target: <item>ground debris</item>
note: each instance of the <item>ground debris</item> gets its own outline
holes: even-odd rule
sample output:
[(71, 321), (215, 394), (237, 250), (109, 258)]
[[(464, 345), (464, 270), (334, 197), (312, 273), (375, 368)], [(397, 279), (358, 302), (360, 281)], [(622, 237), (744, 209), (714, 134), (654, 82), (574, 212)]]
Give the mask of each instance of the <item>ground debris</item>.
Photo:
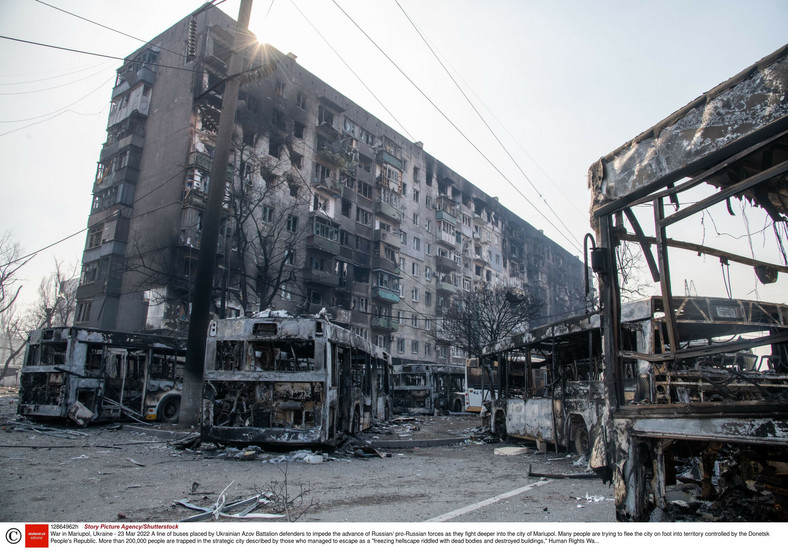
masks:
[[(232, 484), (232, 481), (221, 493), (214, 504), (209, 507), (205, 507), (190, 503), (188, 499), (173, 501), (173, 505), (178, 505), (193, 510), (201, 511), (200, 513), (186, 518), (182, 522), (193, 522), (209, 520), (216, 520), (223, 518), (266, 519), (274, 519), (285, 518), (285, 515), (273, 513), (257, 513), (252, 512), (271, 503), (265, 494), (259, 493), (252, 497), (242, 499), (231, 502), (226, 502), (226, 493)], [(229, 512), (241, 509), (236, 513)]]

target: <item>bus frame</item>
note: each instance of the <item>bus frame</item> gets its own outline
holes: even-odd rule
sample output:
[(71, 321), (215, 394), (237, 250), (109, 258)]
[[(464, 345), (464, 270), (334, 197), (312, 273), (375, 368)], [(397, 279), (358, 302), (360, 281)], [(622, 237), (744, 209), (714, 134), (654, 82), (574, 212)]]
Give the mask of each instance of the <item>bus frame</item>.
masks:
[(143, 333), (130, 333), (73, 327), (53, 327), (34, 330), (29, 332), (24, 363), (20, 373), (20, 385), (18, 413), (28, 418), (54, 419), (70, 418), (78, 424), (117, 420), (126, 417), (136, 420), (161, 421), (175, 424), (179, 417), (185, 350), (183, 339)]
[(434, 363), (409, 363), (403, 365), (392, 373), (392, 409), (395, 414), (403, 413), (429, 415), (464, 411), (467, 399), (465, 385), (465, 371), (462, 366), (457, 365)]
[(206, 346), (206, 364), (201, 412), (203, 440), (224, 444), (253, 444), (277, 447), (322, 445), (336, 446), (344, 434), (355, 434), (369, 428), (375, 419), (387, 419), (391, 413), (388, 397), (391, 366), (391, 357), (387, 352), (359, 336), (320, 317), (294, 317), (282, 314), (264, 314), (258, 317), (215, 320), (210, 323)]

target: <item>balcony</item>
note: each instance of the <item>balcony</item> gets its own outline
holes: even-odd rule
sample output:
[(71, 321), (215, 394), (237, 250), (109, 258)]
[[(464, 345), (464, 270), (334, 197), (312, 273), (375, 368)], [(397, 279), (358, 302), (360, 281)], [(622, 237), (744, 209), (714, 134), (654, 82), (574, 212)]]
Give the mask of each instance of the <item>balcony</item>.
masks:
[(389, 317), (379, 317), (373, 316), (371, 320), (371, 326), (372, 328), (384, 330), (390, 332), (394, 332), (398, 331), (399, 323), (395, 320)]
[(339, 278), (335, 273), (328, 271), (324, 271), (308, 268), (304, 270), (304, 275), (303, 277), (305, 282), (314, 283), (325, 286), (332, 287), (337, 287), (339, 283)]
[(392, 232), (379, 229), (374, 231), (373, 241), (378, 242), (382, 242), (388, 245), (394, 247), (398, 252), (401, 245), (401, 235), (397, 232)]
[(455, 272), (459, 271), (460, 267), (459, 263), (452, 259), (446, 257), (440, 256), (436, 256), (435, 261), (437, 269), (442, 272)]
[[(212, 170), (213, 164), (213, 157), (205, 153), (197, 151), (193, 151), (188, 154), (187, 167), (196, 167), (209, 172)], [(233, 165), (228, 163), (226, 175), (228, 181), (232, 181), (234, 178), (234, 169)]]
[(335, 256), (340, 254), (340, 245), (336, 242), (320, 236), (313, 234), (306, 238), (306, 247), (310, 249), (315, 249)]
[(376, 286), (372, 288), (372, 299), (380, 302), (391, 303), (397, 303), (400, 301), (399, 294), (384, 287)]
[(401, 212), (395, 207), (389, 203), (384, 201), (377, 201), (374, 206), (374, 211), (376, 215), (381, 216), (387, 217), (387, 218), (397, 222), (397, 223), (401, 221)]
[(453, 216), (447, 212), (439, 209), (440, 210), (436, 210), (436, 220), (443, 220), (448, 222), (452, 224), (453, 226), (457, 227), (457, 219)]
[(128, 133), (127, 135), (112, 143), (108, 142), (104, 144), (100, 154), (99, 160), (105, 161), (113, 157), (122, 150), (128, 147), (135, 147), (142, 151), (144, 144), (144, 136), (132, 133)]
[(438, 281), (436, 287), (438, 293), (441, 294), (453, 295), (457, 292), (457, 288), (452, 284), (448, 282)]
[(456, 247), (456, 235), (452, 233), (441, 230), (437, 236), (437, 240), (452, 247)]
[(378, 162), (382, 162), (402, 171), (402, 162), (396, 157), (387, 151), (383, 150), (378, 152), (377, 158)]
[(315, 183), (314, 185), (317, 190), (336, 198), (341, 197), (344, 189), (341, 183), (333, 179), (329, 178), (325, 178)]
[(395, 275), (400, 275), (400, 269), (398, 265), (392, 261), (384, 257), (378, 256), (373, 256), (372, 263), (372, 269), (379, 269)]

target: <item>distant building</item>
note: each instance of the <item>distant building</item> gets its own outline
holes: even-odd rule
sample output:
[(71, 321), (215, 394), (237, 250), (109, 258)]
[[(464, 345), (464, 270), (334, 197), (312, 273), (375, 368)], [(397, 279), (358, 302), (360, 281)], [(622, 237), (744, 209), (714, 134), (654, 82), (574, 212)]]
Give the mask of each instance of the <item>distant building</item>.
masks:
[[(248, 49), (245, 73), (237, 111), (235, 148), (226, 179), (227, 194), (219, 244), (214, 296), (216, 314), (239, 315), (272, 306), (296, 313), (316, 313), (324, 307), (332, 318), (389, 350), (397, 361), (463, 361), (463, 350), (436, 342), (432, 334), (453, 293), (484, 283), (532, 289), (544, 302), (544, 316), (560, 316), (582, 307), (582, 262), (435, 158), (297, 64), (295, 56), (260, 46)], [(128, 57), (117, 73), (108, 124), (107, 140), (102, 149), (95, 181), (75, 319), (78, 325), (121, 330), (185, 330), (198, 252), (205, 192), (217, 182), (209, 174), (235, 20), (213, 7), (185, 18)]]

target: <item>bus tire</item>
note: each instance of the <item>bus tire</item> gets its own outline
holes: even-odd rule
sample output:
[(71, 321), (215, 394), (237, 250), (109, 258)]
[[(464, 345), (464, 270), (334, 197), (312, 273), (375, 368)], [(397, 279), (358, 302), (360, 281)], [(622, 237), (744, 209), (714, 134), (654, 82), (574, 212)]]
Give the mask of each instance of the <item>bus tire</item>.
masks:
[(458, 413), (462, 412), (463, 410), (463, 406), (462, 401), (458, 398), (459, 399), (455, 399), (453, 407), (453, 412)]
[(354, 435), (360, 433), (360, 414), (358, 408), (355, 408), (353, 412), (350, 428), (351, 429), (350, 433)]
[(179, 420), (180, 406), (181, 400), (179, 396), (168, 396), (160, 402), (157, 414), (159, 420), (165, 423), (177, 423)]
[(584, 423), (575, 424), (573, 437), (575, 450), (579, 456), (588, 456), (591, 450), (590, 440), (587, 428)]
[(505, 412), (500, 411), (495, 414), (494, 425), (494, 431), (497, 436), (503, 441), (507, 439), (506, 421)]

